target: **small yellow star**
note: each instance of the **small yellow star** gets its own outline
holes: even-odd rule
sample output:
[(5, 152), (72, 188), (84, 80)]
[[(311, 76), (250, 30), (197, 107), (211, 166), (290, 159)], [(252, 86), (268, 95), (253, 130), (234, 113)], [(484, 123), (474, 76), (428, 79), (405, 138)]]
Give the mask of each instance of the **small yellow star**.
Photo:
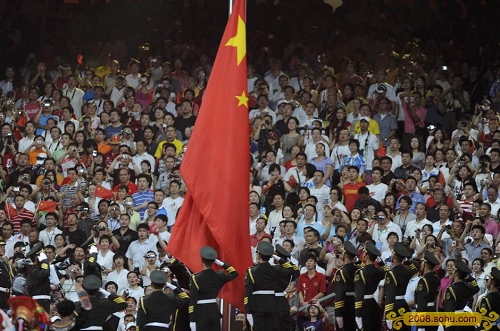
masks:
[(235, 36), (229, 39), (225, 45), (226, 46), (232, 46), (237, 48), (237, 65), (239, 65), (243, 59), (246, 54), (246, 30), (245, 23), (241, 17), (242, 16), (238, 16), (237, 32)]
[(244, 92), (243, 90), (242, 95), (238, 96), (234, 96), (238, 99), (239, 102), (237, 106), (240, 107), (238, 106), (245, 105), (243, 106), (248, 107), (248, 100), (249, 100), (247, 96), (246, 95), (245, 90)]

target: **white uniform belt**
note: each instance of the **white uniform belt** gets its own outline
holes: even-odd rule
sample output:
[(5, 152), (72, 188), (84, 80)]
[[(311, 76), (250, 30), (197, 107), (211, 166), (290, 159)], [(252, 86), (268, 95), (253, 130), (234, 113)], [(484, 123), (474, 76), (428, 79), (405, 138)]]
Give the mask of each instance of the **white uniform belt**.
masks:
[(203, 300), (199, 300), (198, 299), (197, 304), (205, 304), (216, 303), (216, 299), (204, 299)]
[(346, 296), (353, 296), (356, 294), (353, 292), (346, 292)]
[(144, 326), (146, 327), (150, 326), (155, 327), (163, 327), (168, 328), (169, 326), (170, 325), (166, 323), (156, 322), (150, 322), (152, 323), (148, 323)]
[(463, 308), (462, 310), (455, 310), (455, 312), (464, 312)]
[(427, 306), (430, 307), (434, 307), (435, 305), (435, 303), (434, 302), (431, 302), (427, 303)]
[(402, 296), (397, 296), (396, 295), (395, 300), (403, 300), (404, 299), (404, 295), (400, 295)]
[(276, 292), (274, 293), (275, 297), (283, 297), (286, 295), (282, 292)]
[(364, 299), (373, 299), (374, 297), (374, 295), (372, 294), (370, 295), (364, 295)]
[(251, 294), (262, 295), (274, 295), (275, 293), (274, 291), (270, 290), (257, 290), (259, 291), (255, 291)]
[[(51, 296), (49, 295), (38, 295), (31, 297), (36, 300), (50, 300), (51, 298)], [(101, 329), (99, 330), (102, 330), (102, 326)], [(83, 328), (82, 330), (84, 330)]]
[(1, 292), (10, 293), (10, 288), (8, 288), (0, 287), (0, 290)]
[(102, 326), (89, 326), (89, 327), (81, 329), (81, 331), (101, 331), (103, 330)]

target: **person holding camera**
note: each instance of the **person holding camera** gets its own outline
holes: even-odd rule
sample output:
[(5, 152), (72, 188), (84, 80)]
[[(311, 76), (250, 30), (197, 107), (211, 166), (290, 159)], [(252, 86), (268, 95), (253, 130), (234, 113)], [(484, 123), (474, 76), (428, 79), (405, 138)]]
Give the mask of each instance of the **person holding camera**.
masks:
[(125, 169), (127, 170), (130, 176), (130, 181), (134, 182), (136, 178), (141, 172), (141, 171), (129, 152), (124, 151), (119, 154), (111, 163), (107, 169), (107, 171), (113, 178), (113, 183), (120, 183), (119, 175), (120, 177), (120, 170)]
[(47, 158), (52, 158), (52, 154), (50, 150), (46, 144), (43, 136), (39, 135), (35, 137), (35, 138), (32, 144), (27, 147), (25, 151), (28, 155), (30, 164), (34, 167), (41, 164)]

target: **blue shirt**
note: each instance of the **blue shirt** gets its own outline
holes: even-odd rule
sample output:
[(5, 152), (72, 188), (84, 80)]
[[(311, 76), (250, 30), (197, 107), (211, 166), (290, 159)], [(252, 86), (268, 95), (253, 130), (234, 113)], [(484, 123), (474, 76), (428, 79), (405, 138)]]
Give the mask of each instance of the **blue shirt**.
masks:
[[(139, 191), (132, 195), (132, 197), (134, 200), (134, 207), (136, 207), (146, 202), (154, 201), (154, 194), (152, 191), (148, 190), (144, 192)], [(140, 215), (142, 221), (143, 218), (144, 220), (144, 216), (146, 209), (146, 207), (139, 209), (138, 211)]]
[[(408, 197), (410, 197), (412, 201), (412, 203), (409, 209), (410, 212), (414, 214), (415, 214), (416, 205), (419, 203), (421, 203), (425, 204), (425, 201), (424, 197), (420, 194), (416, 192), (415, 192)], [(397, 200), (396, 204), (396, 208), (394, 209), (399, 210), (400, 208), (400, 201), (401, 197)], [(402, 196), (408, 196), (407, 194), (406, 194)]]
[[(48, 120), (48, 119), (52, 118), (56, 120), (56, 126), (59, 120), (57, 117), (57, 116), (50, 115), (46, 115), (42, 114), (40, 117), (39, 122), (39, 124), (44, 125), (46, 125)], [(38, 128), (36, 130), (36, 135), (44, 135), (42, 134), (46, 131), (44, 129)]]

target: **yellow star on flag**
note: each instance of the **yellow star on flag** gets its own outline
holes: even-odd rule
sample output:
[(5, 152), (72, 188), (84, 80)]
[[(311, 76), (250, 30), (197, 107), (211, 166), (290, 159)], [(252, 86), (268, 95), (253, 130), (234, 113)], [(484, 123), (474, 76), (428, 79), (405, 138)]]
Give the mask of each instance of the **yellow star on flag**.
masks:
[(229, 39), (225, 46), (232, 46), (237, 48), (237, 65), (239, 65), (243, 59), (246, 54), (246, 30), (245, 23), (241, 17), (242, 16), (238, 16), (237, 32), (235, 36)]
[(242, 95), (238, 96), (234, 96), (238, 99), (239, 102), (237, 106), (240, 107), (238, 106), (245, 105), (243, 106), (248, 107), (248, 100), (249, 100), (245, 93), (243, 90)]

